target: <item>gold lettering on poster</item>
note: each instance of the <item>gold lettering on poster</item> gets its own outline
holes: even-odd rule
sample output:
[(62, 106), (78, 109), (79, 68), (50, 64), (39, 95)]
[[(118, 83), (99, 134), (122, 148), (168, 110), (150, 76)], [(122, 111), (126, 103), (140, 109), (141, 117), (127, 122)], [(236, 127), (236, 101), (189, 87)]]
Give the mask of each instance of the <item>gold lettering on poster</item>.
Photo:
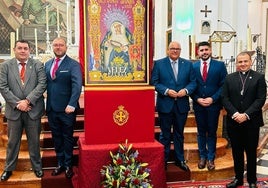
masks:
[(134, 4), (134, 1), (132, 0), (121, 0), (120, 3), (123, 4)]

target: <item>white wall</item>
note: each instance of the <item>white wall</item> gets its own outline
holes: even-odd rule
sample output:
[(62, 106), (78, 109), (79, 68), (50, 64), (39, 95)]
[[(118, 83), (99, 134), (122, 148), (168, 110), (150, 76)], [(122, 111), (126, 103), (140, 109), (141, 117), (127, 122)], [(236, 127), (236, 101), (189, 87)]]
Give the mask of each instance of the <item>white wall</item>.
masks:
[(166, 39), (167, 21), (167, 17), (166, 19), (167, 11), (167, 5), (166, 0), (155, 0), (155, 17), (154, 24), (155, 22), (154, 35), (154, 46), (149, 46), (153, 48), (154, 48), (154, 59), (158, 59), (165, 56), (166, 54)]
[[(211, 0), (205, 0), (201, 1), (195, 1), (194, 7), (195, 11), (194, 22), (194, 29), (192, 35), (196, 35), (196, 42), (210, 39), (209, 38), (209, 34), (201, 34), (201, 20), (207, 20), (211, 22), (211, 33), (214, 31), (232, 31), (232, 27), (237, 33), (237, 36), (231, 39), (230, 43), (222, 43), (222, 55), (224, 60), (232, 56), (236, 56), (238, 52), (238, 43), (242, 44), (242, 50), (245, 50), (247, 47), (247, 25), (252, 26), (252, 34), (257, 33), (265, 33), (265, 27), (263, 21), (264, 17), (266, 21), (266, 16), (260, 14), (265, 11), (259, 11), (262, 6), (262, 10), (266, 10), (261, 4), (261, 0), (253, 0), (248, 3), (248, 0), (217, 0), (219, 1)], [(155, 59), (156, 59), (166, 56), (166, 30), (167, 0), (154, 0), (158, 2), (155, 5), (155, 18), (156, 22), (155, 29)], [(189, 59), (189, 34), (182, 32), (175, 28), (173, 23), (172, 33), (173, 40), (179, 41), (182, 45), (182, 49), (181, 56)], [(213, 55), (216, 56), (219, 54), (219, 44), (215, 43), (213, 46)], [(208, 10), (212, 10), (212, 13), (208, 13), (206, 17), (199, 11), (204, 9), (206, 4), (208, 6)], [(184, 0), (173, 0), (173, 10), (176, 11), (176, 7), (180, 6), (180, 1)], [(223, 21), (227, 23), (219, 22), (218, 23), (218, 19)], [(174, 17), (175, 13), (173, 12), (173, 19)]]

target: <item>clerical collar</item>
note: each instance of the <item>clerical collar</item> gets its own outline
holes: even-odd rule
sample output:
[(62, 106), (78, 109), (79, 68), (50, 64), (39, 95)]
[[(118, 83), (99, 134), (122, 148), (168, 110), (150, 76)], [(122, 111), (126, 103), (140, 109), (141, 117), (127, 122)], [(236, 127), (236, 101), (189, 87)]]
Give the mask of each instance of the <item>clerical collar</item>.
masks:
[(242, 75), (247, 75), (249, 71), (249, 70), (245, 72), (240, 71), (240, 73), (244, 74)]

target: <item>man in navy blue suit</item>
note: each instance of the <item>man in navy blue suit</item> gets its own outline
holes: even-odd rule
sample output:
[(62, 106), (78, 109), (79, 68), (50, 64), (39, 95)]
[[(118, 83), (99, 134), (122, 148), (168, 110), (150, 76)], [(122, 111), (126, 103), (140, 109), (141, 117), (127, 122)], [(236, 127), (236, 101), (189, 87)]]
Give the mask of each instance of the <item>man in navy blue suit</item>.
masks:
[(181, 45), (177, 42), (172, 41), (169, 45), (168, 52), (168, 57), (163, 58), (154, 62), (154, 67), (153, 67), (151, 80), (157, 92), (157, 102), (156, 106), (159, 116), (161, 132), (160, 135), (159, 140), (164, 146), (165, 155), (165, 159), (166, 165), (169, 158), (171, 140), (172, 135), (171, 130), (173, 124), (173, 138), (175, 153), (175, 165), (188, 172), (189, 168), (185, 162), (184, 153), (184, 146), (183, 148), (184, 140), (184, 128), (190, 108), (189, 101), (189, 95), (193, 92), (196, 87), (196, 81), (192, 63), (186, 59), (180, 58), (181, 49)]
[(197, 137), (198, 143), (198, 147), (200, 159), (198, 163), (198, 168), (202, 169), (206, 167), (206, 164), (208, 170), (215, 170), (215, 164), (214, 162), (216, 150), (217, 132), (219, 115), (222, 108), (222, 105), (220, 99), (220, 95), (225, 78), (227, 74), (227, 71), (224, 63), (211, 58), (212, 50), (209, 42), (205, 41), (198, 44), (198, 55), (200, 60), (194, 63), (193, 67), (196, 75), (197, 87), (195, 91), (191, 96), (193, 100), (193, 108), (194, 110), (198, 133)]
[(82, 75), (80, 65), (78, 62), (66, 55), (67, 47), (65, 39), (61, 38), (57, 38), (52, 42), (53, 51), (56, 57), (48, 61), (45, 65), (45, 69), (47, 77), (47, 104), (46, 108), (48, 119), (49, 125), (52, 132), (52, 136), (54, 143), (55, 149), (58, 165), (52, 172), (52, 176), (56, 176), (65, 171), (65, 175), (68, 179), (72, 178), (73, 174), (72, 166), (73, 148), (74, 143), (73, 132), (73, 128), (76, 121), (76, 111), (79, 107), (79, 103), (78, 103), (81, 92), (82, 84)]

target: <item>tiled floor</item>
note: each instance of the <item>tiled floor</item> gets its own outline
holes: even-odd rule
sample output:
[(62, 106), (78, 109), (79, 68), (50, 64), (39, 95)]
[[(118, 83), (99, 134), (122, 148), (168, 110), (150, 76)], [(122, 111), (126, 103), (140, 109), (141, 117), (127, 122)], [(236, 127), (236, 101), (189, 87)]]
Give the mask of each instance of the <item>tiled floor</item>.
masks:
[[(268, 179), (268, 142), (266, 145), (259, 156), (258, 155), (257, 164), (257, 176), (258, 178), (267, 177), (267, 181)], [(260, 138), (267, 136), (268, 132), (268, 123), (266, 122), (265, 126), (261, 127), (260, 132)], [(266, 113), (266, 120), (268, 119), (267, 116), (268, 113)]]
[(257, 176), (261, 178), (262, 177), (267, 177), (267, 181), (268, 179), (268, 143), (265, 148), (262, 150), (261, 154), (258, 158), (257, 163)]

